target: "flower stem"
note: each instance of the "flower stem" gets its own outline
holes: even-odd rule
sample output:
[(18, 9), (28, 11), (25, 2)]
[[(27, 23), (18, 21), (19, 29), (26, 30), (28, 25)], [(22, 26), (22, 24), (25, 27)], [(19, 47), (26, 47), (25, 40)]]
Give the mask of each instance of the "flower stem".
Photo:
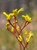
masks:
[(20, 32), (21, 34), (22, 30), (30, 23), (28, 23), (24, 25)]
[(22, 46), (20, 42), (20, 50), (22, 50)]

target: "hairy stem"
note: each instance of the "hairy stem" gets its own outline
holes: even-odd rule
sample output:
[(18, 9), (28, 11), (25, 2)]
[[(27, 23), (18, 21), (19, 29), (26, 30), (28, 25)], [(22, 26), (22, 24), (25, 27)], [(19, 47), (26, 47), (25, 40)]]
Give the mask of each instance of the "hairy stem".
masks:
[(20, 42), (20, 50), (22, 50), (22, 46)]
[(20, 32), (21, 34), (22, 30), (30, 23), (28, 23), (24, 25)]

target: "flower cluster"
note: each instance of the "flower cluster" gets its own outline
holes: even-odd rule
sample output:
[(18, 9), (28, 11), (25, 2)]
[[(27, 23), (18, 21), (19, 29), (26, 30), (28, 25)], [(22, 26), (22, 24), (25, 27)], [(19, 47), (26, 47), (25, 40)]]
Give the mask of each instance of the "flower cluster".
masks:
[(27, 16), (29, 15), (27, 13), (26, 16), (22, 15), (22, 17), (26, 20), (24, 21), (31, 22), (31, 17)]
[(32, 36), (33, 38), (33, 34), (30, 30), (29, 35), (27, 35), (27, 31), (25, 31), (26, 40), (27, 44), (30, 40)]
[(23, 11), (23, 8), (19, 9), (20, 10), (16, 9), (11, 12), (14, 12), (9, 14), (9, 15), (5, 12), (2, 13), (6, 16), (7, 20), (11, 20), (13, 16), (13, 18), (14, 20), (16, 16), (17, 17), (18, 14), (22, 11)]
[[(6, 19), (7, 19), (8, 23), (6, 24), (6, 29), (8, 29), (10, 32), (13, 33), (18, 41), (20, 42), (20, 44), (23, 46), (24, 49), (25, 49), (25, 47), (27, 47), (28, 44), (32, 36), (33, 37), (33, 33), (30, 31), (29, 34), (27, 34), (27, 31), (24, 31), (25, 33), (24, 33), (25, 34), (26, 40), (24, 39), (22, 30), (31, 22), (31, 17), (29, 17), (29, 15), (27, 13), (26, 16), (25, 15), (22, 15), (22, 16), (25, 20), (24, 20), (23, 24), (21, 24), (21, 26), (19, 25), (18, 21), (19, 22), (17, 18), (17, 17), (20, 12), (24, 11), (23, 8), (20, 8), (19, 10), (18, 9), (13, 10), (12, 13), (8, 14), (6, 12), (3, 12), (4, 15), (6, 16)], [(11, 20), (13, 17), (14, 21), (11, 23)], [(10, 27), (10, 25), (13, 27)], [(23, 43), (26, 42), (26, 44)], [(24, 26), (23, 25), (24, 24)], [(26, 22), (25, 22), (26, 21)], [(25, 24), (24, 23), (25, 23)], [(17, 35), (16, 34), (17, 34)], [(23, 44), (24, 44), (24, 45)]]

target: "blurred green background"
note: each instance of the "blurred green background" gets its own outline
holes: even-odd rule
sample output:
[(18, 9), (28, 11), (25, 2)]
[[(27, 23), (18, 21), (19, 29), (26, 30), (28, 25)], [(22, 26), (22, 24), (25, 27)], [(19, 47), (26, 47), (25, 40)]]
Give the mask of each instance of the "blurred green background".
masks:
[(29, 45), (29, 50), (37, 50), (37, 0), (0, 0), (0, 50), (20, 50), (19, 43), (16, 39), (14, 35), (12, 34), (7, 30), (6, 29), (6, 25), (7, 21), (4, 15), (3, 14), (4, 11), (9, 14), (10, 12), (11, 14), (12, 10), (17, 8), (18, 9), (23, 8), (24, 10), (24, 12), (23, 12), (18, 15), (19, 23), (21, 23), (25, 20), (22, 18), (21, 19), (21, 14), (27, 14), (32, 18), (32, 22), (23, 30), (31, 31), (30, 30), (34, 33), (34, 37), (30, 40), (28, 47)]

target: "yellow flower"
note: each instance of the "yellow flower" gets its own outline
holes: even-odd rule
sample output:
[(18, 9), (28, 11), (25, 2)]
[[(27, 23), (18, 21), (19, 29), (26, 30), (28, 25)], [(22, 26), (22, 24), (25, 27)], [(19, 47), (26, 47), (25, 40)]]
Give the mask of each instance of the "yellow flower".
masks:
[[(2, 13), (6, 16), (7, 20), (11, 20), (11, 19), (13, 15), (13, 20), (22, 10), (23, 12), (23, 8), (19, 9), (20, 10), (16, 9), (12, 11), (14, 12), (9, 14), (9, 15), (5, 12)], [(18, 10), (18, 11), (17, 12), (17, 10)], [(14, 18), (14, 16), (15, 16), (15, 17)]]
[(14, 19), (15, 19), (14, 15), (13, 18)]
[(26, 29), (24, 34), (27, 35), (27, 32)]
[(26, 15), (28, 22), (31, 22), (31, 17), (27, 16), (29, 15), (27, 13)]
[(19, 33), (19, 26), (16, 28)]
[(17, 9), (13, 10), (14, 16), (16, 17), (19, 13), (23, 11), (23, 8), (18, 9), (20, 10)]
[(33, 32), (32, 34), (30, 30), (29, 35), (29, 36), (30, 37), (26, 38), (26, 42), (29, 42), (31, 38), (32, 36), (33, 38)]
[(29, 17), (28, 22), (31, 22), (31, 18), (30, 19)]
[(29, 17), (22, 15), (23, 19), (24, 17), (26, 22), (27, 21), (29, 20), (27, 18)]
[(10, 13), (9, 16), (10, 17), (14, 16), (14, 13)]
[(14, 28), (12, 26), (11, 31), (14, 32)]
[(18, 22), (16, 19), (16, 24)]
[(22, 40), (22, 36), (20, 34), (18, 38), (21, 43)]
[(14, 11), (13, 9), (13, 13), (17, 13), (17, 10), (19, 9), (15, 9)]
[(14, 15), (14, 13), (10, 13), (9, 15), (5, 12), (2, 13), (6, 16), (7, 20), (11, 20), (13, 15)]
[(23, 18), (27, 17), (23, 15), (22, 15)]
[(23, 11), (24, 11), (23, 8), (20, 8), (17, 13), (18, 14)]
[(26, 38), (26, 39), (27, 44), (30, 40), (29, 38)]
[(19, 9), (15, 9), (14, 11), (13, 9), (13, 12), (16, 18), (17, 14), (17, 10)]
[(11, 28), (8, 26), (11, 24), (7, 23), (6, 25), (6, 29), (7, 29)]
[(6, 12), (5, 12), (2, 13), (6, 16), (7, 19), (8, 15)]
[(33, 34), (30, 30), (29, 34), (29, 38), (33, 37)]
[(31, 17), (27, 16), (29, 15), (27, 13), (26, 16), (22, 15), (22, 17), (26, 20), (24, 21), (31, 22)]
[(15, 22), (13, 22), (13, 26), (15, 27)]

